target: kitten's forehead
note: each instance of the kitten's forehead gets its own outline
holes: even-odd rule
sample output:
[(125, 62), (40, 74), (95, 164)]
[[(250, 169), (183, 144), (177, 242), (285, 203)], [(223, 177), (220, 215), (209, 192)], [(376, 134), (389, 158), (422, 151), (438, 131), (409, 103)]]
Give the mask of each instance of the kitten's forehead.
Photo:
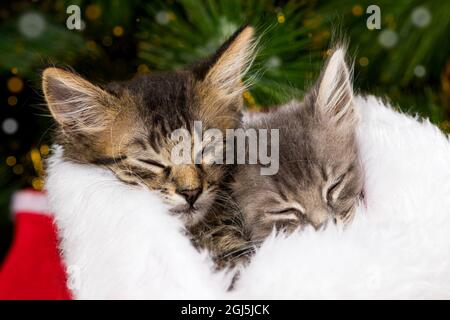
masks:
[(354, 133), (337, 127), (334, 123), (324, 120), (315, 110), (314, 101), (306, 99), (302, 102), (294, 102), (275, 111), (271, 112), (248, 124), (248, 127), (256, 127), (270, 130), (279, 129), (279, 154), (280, 168), (276, 176), (261, 177), (261, 179), (272, 180), (280, 179), (287, 185), (291, 185), (295, 189), (324, 181), (329, 177), (345, 169), (357, 159), (357, 147)]
[(169, 107), (171, 108), (180, 107), (186, 104), (188, 97), (193, 94), (192, 76), (188, 72), (182, 71), (175, 72), (170, 72), (147, 74), (138, 76), (127, 82), (123, 83), (123, 88), (129, 91), (133, 96), (139, 96), (144, 104), (150, 107), (157, 108)]
[(150, 125), (152, 130), (156, 126), (163, 126), (166, 133), (185, 126), (195, 120), (202, 120), (200, 119), (194, 119), (196, 114), (195, 109), (198, 105), (195, 87), (192, 76), (188, 71), (177, 71), (175, 72), (168, 72), (140, 75), (128, 81), (113, 85), (111, 90), (118, 96), (122, 95), (125, 91), (134, 99), (136, 108), (130, 108), (125, 111), (130, 112), (135, 111), (139, 119), (142, 119), (145, 124)]

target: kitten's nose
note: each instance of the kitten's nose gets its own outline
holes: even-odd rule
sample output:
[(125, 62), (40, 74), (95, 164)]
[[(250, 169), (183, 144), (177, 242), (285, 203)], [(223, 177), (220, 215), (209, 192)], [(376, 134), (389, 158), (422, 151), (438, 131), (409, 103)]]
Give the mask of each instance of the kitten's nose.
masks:
[(317, 210), (319, 211), (315, 211), (310, 215), (309, 220), (310, 224), (317, 230), (324, 228), (325, 228), (329, 220), (329, 216), (327, 212), (322, 210)]
[(181, 194), (186, 200), (188, 204), (192, 206), (196, 201), (200, 195), (202, 191), (202, 189), (200, 188), (197, 188), (193, 189), (177, 189), (177, 193)]

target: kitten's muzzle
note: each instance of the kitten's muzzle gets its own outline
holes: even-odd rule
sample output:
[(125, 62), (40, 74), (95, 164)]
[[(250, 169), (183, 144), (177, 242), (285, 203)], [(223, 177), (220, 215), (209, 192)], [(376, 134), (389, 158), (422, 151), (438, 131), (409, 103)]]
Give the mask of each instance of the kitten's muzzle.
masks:
[(316, 210), (318, 211), (313, 211), (308, 217), (307, 219), (309, 223), (313, 226), (315, 230), (319, 230), (325, 228), (331, 218), (329, 213), (327, 211), (323, 210)]
[(193, 189), (177, 189), (176, 192), (184, 197), (186, 201), (189, 205), (191, 207), (193, 207), (194, 204), (201, 194), (202, 192), (202, 188), (197, 188)]

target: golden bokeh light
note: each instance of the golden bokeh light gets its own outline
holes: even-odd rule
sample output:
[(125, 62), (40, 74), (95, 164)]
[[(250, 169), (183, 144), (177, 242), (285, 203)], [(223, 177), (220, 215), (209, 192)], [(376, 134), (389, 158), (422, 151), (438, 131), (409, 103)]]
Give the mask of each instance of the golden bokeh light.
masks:
[(13, 106), (17, 105), (18, 100), (16, 96), (9, 96), (8, 99), (8, 105)]
[(31, 182), (32, 186), (35, 190), (42, 190), (44, 186), (44, 181), (43, 179), (38, 177), (34, 177)]
[(43, 174), (43, 167), (41, 155), (38, 149), (32, 149), (30, 153), (31, 158), (33, 165), (34, 168), (37, 174), (40, 176)]
[(8, 79), (7, 84), (8, 90), (14, 93), (18, 93), (22, 91), (23, 87), (23, 80), (18, 77), (15, 76)]
[(24, 170), (24, 167), (20, 164), (16, 164), (13, 168), (13, 173), (17, 175), (19, 175), (23, 174)]
[(6, 164), (11, 167), (12, 167), (17, 163), (17, 159), (13, 156), (8, 156), (6, 159)]
[(42, 156), (45, 156), (49, 154), (50, 149), (48, 145), (44, 144), (40, 146), (40, 152)]
[(352, 14), (355, 16), (361, 16), (363, 13), (363, 9), (361, 5), (356, 5), (352, 7)]
[(121, 37), (124, 33), (124, 31), (123, 27), (119, 26), (115, 26), (113, 29), (113, 35), (117, 37)]
[(362, 67), (366, 67), (369, 63), (369, 59), (366, 57), (362, 57), (359, 59), (359, 63)]
[(90, 20), (95, 20), (99, 18), (101, 16), (102, 12), (101, 7), (95, 4), (91, 4), (87, 6), (85, 11), (86, 17)]

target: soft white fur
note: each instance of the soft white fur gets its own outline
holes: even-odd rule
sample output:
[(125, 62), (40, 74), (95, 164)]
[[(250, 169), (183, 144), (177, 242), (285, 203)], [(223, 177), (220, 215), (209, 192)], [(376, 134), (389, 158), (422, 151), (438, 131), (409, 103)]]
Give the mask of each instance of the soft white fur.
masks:
[(211, 273), (212, 265), (206, 253), (198, 253), (190, 243), (183, 230), (181, 221), (170, 215), (157, 196), (143, 189), (135, 189), (122, 184), (108, 171), (92, 166), (79, 165), (61, 160), (61, 151), (58, 147), (49, 164), (49, 173), (47, 183), (50, 204), (55, 217), (61, 240), (61, 247), (69, 278), (68, 282), (76, 299), (203, 299), (220, 297), (227, 282), (225, 275)]
[(73, 164), (61, 161), (57, 151), (51, 162), (47, 186), (62, 240), (61, 247), (67, 266), (75, 266), (69, 274), (70, 284), (75, 284), (74, 292), (75, 298), (266, 298), (325, 299), (344, 298), (450, 298), (450, 142), (433, 124), (395, 112), (373, 97), (356, 97), (355, 102), (360, 113), (359, 142), (365, 174), (365, 201), (360, 205), (352, 225), (343, 231), (332, 226), (322, 232), (307, 231), (287, 237), (280, 235), (270, 237), (256, 254), (251, 263), (241, 274), (233, 292), (225, 293), (230, 278), (222, 274), (214, 274), (207, 256), (195, 251), (184, 235), (179, 221), (169, 216), (156, 198), (144, 190), (133, 190), (119, 183), (109, 172), (96, 168)]
[(358, 97), (356, 103), (362, 117), (359, 129), (359, 145), (366, 177), (365, 184), (365, 203), (360, 206), (353, 224), (342, 232), (333, 227), (318, 233), (311, 230), (287, 238), (273, 237), (267, 240), (254, 258), (250, 266), (244, 271), (236, 288), (236, 298), (299, 298), (314, 299), (357, 298), (396, 299), (419, 298), (450, 298), (450, 141), (434, 126), (427, 121), (423, 122), (389, 109), (373, 97), (364, 98)]

